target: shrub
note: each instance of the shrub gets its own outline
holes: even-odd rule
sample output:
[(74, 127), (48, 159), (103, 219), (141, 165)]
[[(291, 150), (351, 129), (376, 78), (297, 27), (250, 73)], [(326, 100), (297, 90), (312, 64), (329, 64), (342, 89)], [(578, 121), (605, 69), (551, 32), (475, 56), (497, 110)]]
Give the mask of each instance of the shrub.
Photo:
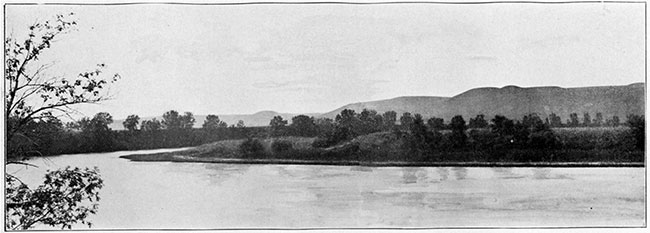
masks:
[(638, 116), (640, 115), (629, 115), (626, 124), (631, 128), (631, 132), (635, 140), (635, 145), (636, 149), (640, 150), (644, 150), (645, 140), (645, 120), (644, 115)]
[(323, 138), (319, 137), (320, 138), (315, 139), (313, 143), (312, 144), (313, 147), (318, 148), (325, 148), (330, 146), (330, 143), (328, 139), (327, 138)]
[(271, 148), (274, 153), (280, 153), (288, 151), (292, 149), (293, 148), (293, 144), (289, 141), (283, 140), (276, 140), (271, 144)]
[(242, 154), (243, 154), (248, 157), (250, 156), (263, 154), (264, 148), (264, 147), (261, 141), (257, 139), (253, 138), (248, 138), (240, 144), (239, 148)]
[(541, 130), (543, 131), (533, 132), (530, 134), (528, 144), (530, 148), (539, 149), (556, 149), (558, 146), (558, 140), (554, 134), (553, 131), (549, 130)]

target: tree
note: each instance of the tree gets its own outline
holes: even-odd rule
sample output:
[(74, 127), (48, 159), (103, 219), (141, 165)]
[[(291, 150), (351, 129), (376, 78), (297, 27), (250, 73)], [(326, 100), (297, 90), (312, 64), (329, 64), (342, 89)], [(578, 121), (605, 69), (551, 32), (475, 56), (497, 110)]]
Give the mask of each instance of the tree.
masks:
[(631, 114), (633, 115), (628, 115), (627, 118), (626, 125), (631, 128), (632, 134), (634, 137), (636, 144), (636, 149), (642, 150), (644, 149), (645, 141), (645, 120), (644, 115), (635, 115)]
[(513, 120), (509, 119), (504, 116), (497, 115), (492, 119), (491, 132), (497, 136), (495, 143), (493, 146), (497, 149), (510, 146), (514, 143), (515, 127)]
[(136, 115), (129, 115), (125, 120), (123, 123), (124, 128), (128, 130), (129, 131), (133, 131), (137, 130), (140, 118)]
[(271, 120), (269, 124), (271, 128), (271, 135), (276, 136), (278, 136), (284, 134), (285, 128), (288, 122), (278, 115), (279, 116), (274, 116), (272, 120)]
[(601, 112), (597, 112), (599, 113), (596, 113), (596, 116), (593, 122), (592, 122), (594, 126), (601, 126), (603, 123), (603, 116)]
[[(86, 224), (91, 227), (92, 223), (86, 220), (86, 217), (97, 212), (98, 208), (99, 195), (98, 190), (103, 187), (103, 181), (100, 176), (98, 168), (90, 169), (83, 169), (66, 167), (66, 169), (49, 172), (45, 175), (45, 179), (44, 183), (35, 189), (31, 189), (25, 184), (13, 175), (7, 174), (5, 182), (7, 195), (5, 199), (6, 203), (5, 222), (6, 220), (6, 229), (17, 230), (26, 230), (38, 223), (54, 226), (61, 226), (62, 229), (71, 229), (73, 224), (79, 223)], [(80, 204), (82, 201), (89, 202), (89, 207)]]
[(618, 127), (620, 124), (620, 120), (618, 116), (614, 115), (613, 117), (612, 115), (612, 118), (607, 120), (606, 123), (607, 126), (616, 127)]
[(74, 13), (66, 15), (56, 15), (55, 20), (34, 23), (29, 29), (29, 36), (23, 41), (10, 37), (5, 38), (5, 83), (7, 90), (5, 97), (5, 119), (12, 119), (7, 121), (6, 130), (7, 141), (11, 142), (15, 135), (19, 135), (23, 126), (33, 120), (53, 117), (54, 111), (67, 114), (73, 111), (71, 107), (79, 104), (99, 102), (109, 98), (105, 88), (107, 84), (115, 82), (120, 78), (117, 74), (108, 79), (101, 75), (105, 65), (99, 63), (96, 68), (80, 73), (75, 78), (65, 77), (56, 77), (46, 76), (46, 70), (52, 68), (54, 64), (38, 64), (39, 57), (49, 49), (56, 38), (74, 29), (78, 23), (67, 18)]
[(359, 124), (358, 130), (359, 135), (363, 135), (380, 131), (383, 126), (383, 117), (380, 115), (374, 110), (363, 109), (359, 116), (358, 116), (360, 121)]
[(620, 125), (620, 120), (618, 116), (613, 116), (612, 119), (612, 126), (617, 127)]
[(410, 126), (406, 137), (407, 141), (405, 145), (407, 145), (409, 150), (412, 155), (417, 156), (416, 159), (424, 159), (423, 155), (424, 156), (428, 154), (433, 149), (434, 145), (438, 142), (438, 138), (436, 138), (434, 133), (428, 131), (423, 119), (420, 114), (414, 114), (413, 122)]
[(161, 123), (162, 123), (165, 129), (180, 129), (181, 127), (181, 120), (180, 116), (178, 112), (174, 110), (170, 110), (170, 111), (164, 113), (163, 115), (163, 119)]
[(335, 124), (333, 120), (329, 118), (317, 118), (313, 120), (316, 127), (318, 136), (320, 137), (324, 137), (329, 134), (333, 132), (335, 128)]
[(526, 130), (535, 132), (536, 131), (546, 130), (549, 129), (549, 125), (548, 125), (543, 121), (541, 119), (538, 115), (533, 113), (534, 114), (525, 115), (522, 120), (522, 124), (526, 129)]
[(431, 117), (427, 122), (427, 124), (431, 129), (436, 130), (440, 130), (444, 129), (444, 120), (443, 118)]
[(163, 118), (162, 123), (163, 124), (165, 129), (175, 130), (178, 129), (191, 129), (195, 123), (195, 119), (192, 113), (190, 112), (185, 112), (184, 115), (180, 115), (177, 111), (173, 110), (171, 110), (163, 114)]
[(544, 149), (551, 149), (555, 148), (557, 144), (557, 140), (553, 132), (550, 128), (550, 125), (541, 120), (541, 118), (536, 114), (530, 114), (523, 117), (521, 130), (515, 134), (519, 136), (518, 137), (520, 143), (525, 142), (529, 148)]
[(592, 122), (591, 123), (591, 118), (588, 112), (585, 112), (583, 115), (583, 125), (584, 127), (588, 127), (591, 126)]
[(245, 126), (245, 124), (243, 120), (238, 120), (238, 121), (235, 126), (237, 128), (244, 128)]
[[(18, 137), (25, 139), (26, 126), (34, 122), (55, 120), (54, 112), (68, 115), (73, 111), (72, 107), (83, 103), (96, 103), (109, 98), (105, 86), (120, 79), (116, 74), (107, 79), (102, 75), (105, 64), (98, 64), (96, 68), (81, 72), (75, 77), (62, 76), (58, 77), (47, 76), (46, 70), (52, 68), (54, 64), (38, 64), (40, 56), (46, 52), (60, 35), (68, 33), (76, 27), (77, 23), (69, 18), (75, 14), (71, 13), (66, 15), (56, 15), (55, 19), (36, 23), (30, 26), (27, 38), (21, 39), (5, 37), (5, 109), (7, 153), (5, 159), (5, 164), (25, 164), (13, 160), (21, 154), (15, 154), (14, 139)], [(41, 223), (70, 229), (73, 224), (79, 222), (91, 225), (85, 218), (96, 212), (98, 199), (96, 193), (102, 186), (102, 181), (97, 170), (73, 168), (67, 168), (62, 170), (46, 173), (44, 184), (32, 190), (13, 175), (5, 173), (5, 198), (6, 202), (5, 229), (24, 230), (31, 228), (34, 224)]]
[(357, 122), (359, 120), (355, 111), (350, 109), (343, 109), (339, 115), (338, 113), (335, 118), (335, 122), (339, 124), (340, 126), (345, 127), (351, 129)]
[(202, 126), (202, 128), (211, 130), (221, 128), (225, 128), (228, 126), (226, 122), (220, 120), (218, 116), (209, 114), (211, 115), (207, 115)]
[(552, 127), (560, 127), (562, 126), (562, 122), (561, 117), (555, 114), (556, 113), (551, 113), (549, 116), (550, 119), (549, 124)]
[(465, 132), (467, 128), (466, 126), (466, 122), (465, 121), (461, 115), (457, 115), (452, 118), (450, 123), (450, 127), (452, 131), (451, 136), (451, 140), (454, 147), (459, 148), (465, 145), (467, 140), (467, 136)]
[(354, 110), (348, 109), (343, 109), (341, 113), (336, 116), (335, 121), (340, 129), (338, 129), (339, 135), (343, 135), (344, 131), (348, 137), (354, 137), (360, 135), (363, 131), (363, 127), (359, 118), (359, 114), (357, 114)]
[(59, 140), (64, 134), (64, 127), (62, 122), (57, 118), (54, 117), (50, 118), (46, 118), (30, 121), (25, 125), (21, 131), (21, 136), (13, 139), (10, 146), (6, 147), (8, 155), (20, 155), (28, 157), (32, 156), (51, 155), (57, 153), (56, 148), (60, 145)]
[[(195, 124), (195, 119), (192, 113), (190, 112), (185, 112), (184, 115), (179, 117), (180, 119), (180, 125), (182, 129), (189, 129), (193, 128), (194, 122)], [(243, 125), (243, 120), (242, 123)]]
[(488, 126), (488, 122), (485, 119), (483, 114), (480, 114), (475, 117), (476, 118), (471, 118), (469, 122), (469, 128), (485, 128)]
[(91, 151), (97, 152), (110, 150), (115, 144), (114, 138), (111, 130), (108, 126), (113, 123), (112, 116), (106, 112), (100, 112), (90, 119), (85, 117), (78, 121), (78, 127), (81, 131), (86, 143), (80, 145)]
[(569, 117), (570, 117), (570, 120), (566, 123), (571, 127), (578, 127), (580, 124), (577, 113), (571, 113)]
[(316, 125), (314, 122), (314, 118), (304, 115), (299, 115), (292, 118), (292, 122), (290, 126), (294, 132), (295, 135), (302, 136), (314, 136), (318, 133)]
[(400, 125), (404, 128), (408, 129), (409, 128), (411, 124), (413, 124), (414, 119), (410, 112), (404, 112), (400, 118)]
[(144, 131), (157, 131), (163, 128), (162, 123), (155, 118), (154, 118), (150, 120), (143, 120), (141, 124), (141, 130)]
[(384, 130), (392, 129), (395, 125), (397, 120), (397, 113), (394, 111), (387, 111), (382, 115), (384, 126)]

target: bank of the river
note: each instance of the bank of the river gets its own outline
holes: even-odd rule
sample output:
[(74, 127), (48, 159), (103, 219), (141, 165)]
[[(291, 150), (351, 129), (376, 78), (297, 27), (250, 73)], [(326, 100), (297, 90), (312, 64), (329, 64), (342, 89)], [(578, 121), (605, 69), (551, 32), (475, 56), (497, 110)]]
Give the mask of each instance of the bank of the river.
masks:
[(132, 161), (155, 162), (179, 162), (202, 163), (248, 164), (284, 164), (307, 165), (323, 165), (346, 166), (394, 167), (488, 167), (644, 167), (644, 162), (482, 162), (478, 161), (472, 162), (403, 162), (395, 161), (373, 162), (347, 160), (343, 161), (309, 160), (283, 159), (253, 159), (231, 158), (197, 157), (182, 155), (175, 155), (172, 153), (162, 153), (158, 154), (140, 154), (120, 156), (120, 158), (125, 158)]
[[(239, 147), (244, 140), (225, 140), (177, 151), (148, 154), (135, 154), (120, 156), (131, 161), (213, 163), (240, 164), (289, 164), (314, 165), (367, 166), (386, 167), (390, 166), (447, 167), (581, 167), (644, 167), (644, 151), (577, 150), (541, 150), (527, 149), (495, 151), (445, 151), (427, 155), (412, 155), (402, 150), (383, 147), (378, 149), (375, 143), (359, 140), (328, 148), (315, 148), (311, 146), (315, 138), (291, 137), (261, 139), (262, 148), (258, 152), (250, 154), (244, 154)], [(291, 143), (291, 148), (283, 151), (276, 151), (272, 150), (272, 144), (279, 140)]]

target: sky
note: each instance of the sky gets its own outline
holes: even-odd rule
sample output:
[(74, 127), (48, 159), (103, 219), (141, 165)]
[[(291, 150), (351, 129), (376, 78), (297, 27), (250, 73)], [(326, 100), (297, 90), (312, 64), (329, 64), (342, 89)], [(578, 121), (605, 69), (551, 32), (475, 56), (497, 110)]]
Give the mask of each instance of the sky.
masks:
[(47, 75), (72, 76), (104, 62), (107, 66), (106, 73), (119, 73), (122, 78), (110, 87), (112, 99), (102, 103), (77, 107), (81, 115), (91, 116), (98, 112), (108, 112), (117, 120), (132, 114), (143, 116), (158, 116), (169, 110), (189, 111), (195, 114), (247, 114), (265, 110), (289, 113), (327, 112), (349, 103), (386, 99), (401, 96), (453, 96), (473, 88), (515, 85), (523, 87), (544, 86), (578, 87), (582, 86), (625, 85), (645, 80), (644, 3), (521, 4), (509, 3), (473, 5), (429, 4), (357, 5), (322, 4), (318, 5), (171, 5), (167, 4), (106, 6), (52, 5), (7, 5), (5, 9), (5, 35), (24, 39), (28, 27), (35, 22), (50, 19), (56, 14), (74, 12), (78, 26), (77, 30), (60, 37), (44, 55), (40, 62), (56, 62)]

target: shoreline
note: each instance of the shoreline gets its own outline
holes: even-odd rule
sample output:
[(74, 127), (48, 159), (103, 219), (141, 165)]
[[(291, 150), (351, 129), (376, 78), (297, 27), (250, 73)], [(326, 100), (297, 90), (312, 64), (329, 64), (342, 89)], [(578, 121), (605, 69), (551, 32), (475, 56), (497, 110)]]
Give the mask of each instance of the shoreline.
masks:
[(120, 156), (121, 158), (136, 162), (168, 162), (191, 163), (212, 163), (235, 164), (272, 164), (295, 165), (316, 165), (339, 166), (353, 166), (376, 167), (645, 167), (645, 162), (481, 162), (477, 161), (473, 162), (400, 162), (396, 161), (374, 162), (367, 162), (348, 160), (336, 161), (314, 160), (271, 159), (251, 159), (229, 158), (200, 158), (188, 156), (163, 154), (133, 154)]

